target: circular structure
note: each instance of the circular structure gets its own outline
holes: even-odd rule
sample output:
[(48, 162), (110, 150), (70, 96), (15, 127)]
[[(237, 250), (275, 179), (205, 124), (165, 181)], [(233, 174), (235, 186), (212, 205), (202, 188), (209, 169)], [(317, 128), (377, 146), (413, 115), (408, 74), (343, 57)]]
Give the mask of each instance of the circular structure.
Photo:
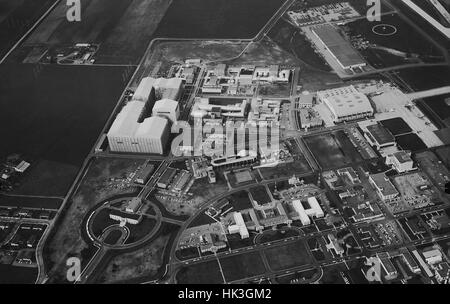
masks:
[(397, 33), (398, 29), (394, 26), (389, 24), (377, 24), (379, 25), (375, 25), (372, 29), (373, 33), (374, 33), (381, 36), (391, 36)]
[(159, 229), (161, 225), (161, 213), (157, 206), (150, 202), (146, 201), (142, 201), (141, 205), (135, 210), (129, 210), (131, 205), (129, 203), (133, 201), (134, 197), (120, 197), (103, 203), (96, 206), (89, 215), (86, 220), (85, 226), (87, 237), (92, 241), (104, 247), (116, 249), (124, 249), (133, 247), (143, 243), (150, 239)]

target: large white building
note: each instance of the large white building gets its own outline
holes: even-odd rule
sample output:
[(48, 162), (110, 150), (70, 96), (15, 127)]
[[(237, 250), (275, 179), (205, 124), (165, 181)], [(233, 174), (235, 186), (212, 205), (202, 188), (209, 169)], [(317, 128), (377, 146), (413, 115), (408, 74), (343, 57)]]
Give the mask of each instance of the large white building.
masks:
[(242, 239), (248, 238), (249, 237), (249, 233), (242, 215), (240, 212), (234, 212), (233, 215), (233, 219), (235, 223), (235, 224), (228, 226), (228, 230), (230, 234), (234, 234), (239, 233)]
[(140, 153), (163, 154), (169, 137), (169, 123), (167, 119), (159, 117), (152, 117), (146, 118), (140, 122), (140, 120), (146, 104), (141, 101), (133, 100), (124, 106), (121, 112), (118, 114), (107, 135), (110, 149), (114, 152), (127, 152)]
[(301, 201), (299, 200), (294, 200), (292, 203), (295, 211), (298, 213), (300, 221), (301, 221), (302, 225), (306, 226), (311, 224), (311, 222), (310, 217), (314, 217), (319, 218), (324, 217), (324, 213), (320, 205), (315, 197), (310, 197), (309, 196), (308, 201), (309, 208), (305, 208)]
[(326, 105), (332, 114), (334, 122), (339, 122), (348, 121), (374, 116), (374, 111), (370, 102), (367, 96), (359, 91), (352, 85), (350, 86), (321, 91), (317, 92), (317, 98)]
[(154, 105), (152, 111), (152, 116), (158, 116), (167, 118), (167, 119), (173, 123), (177, 121), (179, 117), (180, 111), (178, 102), (170, 99), (161, 99), (163, 100), (158, 100)]
[(152, 89), (153, 87), (156, 92), (155, 92), (158, 99), (166, 99), (178, 100), (181, 94), (183, 85), (183, 78), (168, 78), (170, 79), (162, 78), (158, 78), (146, 77), (141, 80), (139, 85), (135, 91), (133, 99), (147, 102)]

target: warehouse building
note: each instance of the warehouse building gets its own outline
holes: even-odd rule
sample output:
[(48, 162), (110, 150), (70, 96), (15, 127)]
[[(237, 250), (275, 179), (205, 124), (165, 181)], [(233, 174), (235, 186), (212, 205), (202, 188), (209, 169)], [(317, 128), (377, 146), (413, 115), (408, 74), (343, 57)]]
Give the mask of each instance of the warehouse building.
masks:
[(365, 137), (372, 146), (376, 146), (378, 150), (396, 145), (395, 137), (385, 128), (381, 125), (379, 124), (376, 124), (368, 126), (366, 132), (364, 133)]
[(360, 92), (352, 85), (351, 86), (321, 91), (317, 92), (317, 98), (326, 105), (332, 114), (333, 121), (336, 123), (371, 117), (374, 115), (374, 111), (369, 100), (366, 95)]
[(161, 176), (158, 181), (157, 184), (158, 187), (163, 189), (167, 189), (177, 173), (177, 170), (169, 167), (166, 170)]
[(158, 116), (166, 118), (172, 123), (176, 122), (178, 120), (180, 112), (179, 104), (177, 101), (169, 99), (167, 99), (157, 100), (153, 107), (152, 112), (152, 116)]
[(362, 56), (352, 47), (351, 43), (344, 39), (341, 35), (332, 25), (328, 24), (321, 25), (315, 26), (312, 29), (313, 34), (317, 37), (321, 44), (328, 50), (331, 55), (339, 64), (343, 69), (347, 69), (360, 68), (366, 66), (367, 64)]
[(159, 117), (153, 117), (142, 119), (146, 103), (141, 101), (133, 100), (124, 106), (122, 110), (117, 116), (110, 129), (107, 135), (109, 146), (112, 152), (118, 152), (147, 153), (156, 154), (163, 154), (166, 145), (168, 141), (170, 128), (167, 119)]

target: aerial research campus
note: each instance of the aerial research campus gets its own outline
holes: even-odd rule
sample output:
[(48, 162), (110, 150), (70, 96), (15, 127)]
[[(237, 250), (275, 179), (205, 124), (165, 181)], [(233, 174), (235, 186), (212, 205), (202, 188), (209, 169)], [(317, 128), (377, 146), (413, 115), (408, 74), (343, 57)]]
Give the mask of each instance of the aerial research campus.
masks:
[[(0, 81), (0, 92), (9, 106), (0, 105), (0, 124), (9, 122), (4, 128), (5, 147), (0, 150), (0, 281), (52, 284), (128, 283), (165, 284), (439, 284), (450, 283), (450, 56), (444, 27), (450, 27), (448, 0), (381, 0), (380, 20), (366, 18), (371, 5), (359, 0), (332, 0), (314, 1), (292, 0), (200, 0), (184, 1), (130, 0), (111, 7), (98, 0), (88, 0), (79, 23), (66, 23), (64, 1), (47, 6), (26, 34), (0, 49)], [(76, 276), (67, 275), (68, 261), (81, 262)], [(30, 5), (27, 1), (12, 2), (10, 11)], [(5, 21), (14, 17), (5, 11)]]

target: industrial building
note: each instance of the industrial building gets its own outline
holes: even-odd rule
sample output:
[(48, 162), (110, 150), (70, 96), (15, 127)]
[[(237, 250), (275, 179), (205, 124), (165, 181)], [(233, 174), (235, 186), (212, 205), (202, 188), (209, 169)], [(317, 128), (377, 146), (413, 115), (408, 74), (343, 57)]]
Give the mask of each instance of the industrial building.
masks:
[(139, 184), (144, 185), (148, 180), (151, 175), (154, 171), (155, 166), (151, 164), (147, 164), (149, 165), (146, 165), (137, 172), (135, 178), (135, 182)]
[(332, 56), (339, 64), (343, 69), (347, 69), (360, 68), (366, 66), (367, 64), (363, 57), (353, 47), (350, 42), (345, 39), (332, 25), (328, 24), (323, 24), (312, 27), (312, 31), (315, 36), (320, 42), (329, 52)]
[(248, 99), (234, 98), (197, 98), (192, 110), (191, 115), (194, 117), (203, 117), (208, 115), (213, 118), (218, 117), (240, 118), (242, 119), (246, 116), (246, 112), (247, 108), (250, 103)]
[(375, 125), (371, 125), (367, 126), (367, 129), (364, 133), (365, 137), (369, 143), (373, 146), (377, 146), (376, 147), (378, 150), (396, 145), (395, 137), (389, 132), (386, 128), (379, 124), (373, 124)]
[(385, 277), (386, 280), (390, 280), (395, 279), (398, 275), (397, 269), (395, 267), (392, 263), (389, 255), (386, 251), (381, 253), (377, 253), (377, 257), (379, 260), (382, 267), (386, 274)]
[(227, 157), (222, 157), (214, 159), (211, 162), (211, 166), (214, 168), (229, 168), (252, 164), (256, 162), (258, 160), (257, 155), (258, 154), (252, 151), (241, 151), (238, 155)]
[(158, 187), (164, 189), (168, 188), (168, 187), (172, 181), (175, 176), (177, 172), (177, 170), (169, 167), (166, 170), (161, 176), (158, 181), (157, 184)]
[(390, 155), (388, 155), (386, 159), (386, 164), (388, 165), (392, 165), (392, 166), (398, 173), (402, 173), (410, 171), (415, 170), (414, 165), (414, 163), (411, 157), (411, 153), (409, 152), (404, 151), (400, 151)]
[(388, 177), (383, 173), (377, 173), (379, 174), (374, 174), (369, 176), (369, 182), (373, 185), (376, 190), (376, 191), (379, 196), (383, 201), (392, 199), (398, 196), (400, 194), (399, 193)]
[(127, 152), (140, 153), (163, 154), (166, 145), (168, 141), (170, 128), (167, 119), (159, 117), (152, 117), (141, 119), (145, 111), (146, 103), (138, 100), (133, 100), (125, 105), (114, 121), (107, 135), (109, 146), (112, 152)]
[(179, 103), (177, 101), (169, 99), (163, 99), (156, 101), (153, 107), (152, 112), (152, 116), (157, 116), (166, 118), (172, 123), (176, 122), (178, 120), (180, 113)]
[(370, 117), (374, 116), (374, 111), (370, 102), (367, 96), (359, 91), (352, 85), (350, 86), (321, 91), (317, 92), (317, 98), (326, 105), (332, 114), (333, 121), (337, 123)]
[(138, 197), (134, 197), (136, 198), (131, 199), (127, 204), (125, 211), (129, 213), (136, 213), (140, 208), (142, 204), (142, 200)]

